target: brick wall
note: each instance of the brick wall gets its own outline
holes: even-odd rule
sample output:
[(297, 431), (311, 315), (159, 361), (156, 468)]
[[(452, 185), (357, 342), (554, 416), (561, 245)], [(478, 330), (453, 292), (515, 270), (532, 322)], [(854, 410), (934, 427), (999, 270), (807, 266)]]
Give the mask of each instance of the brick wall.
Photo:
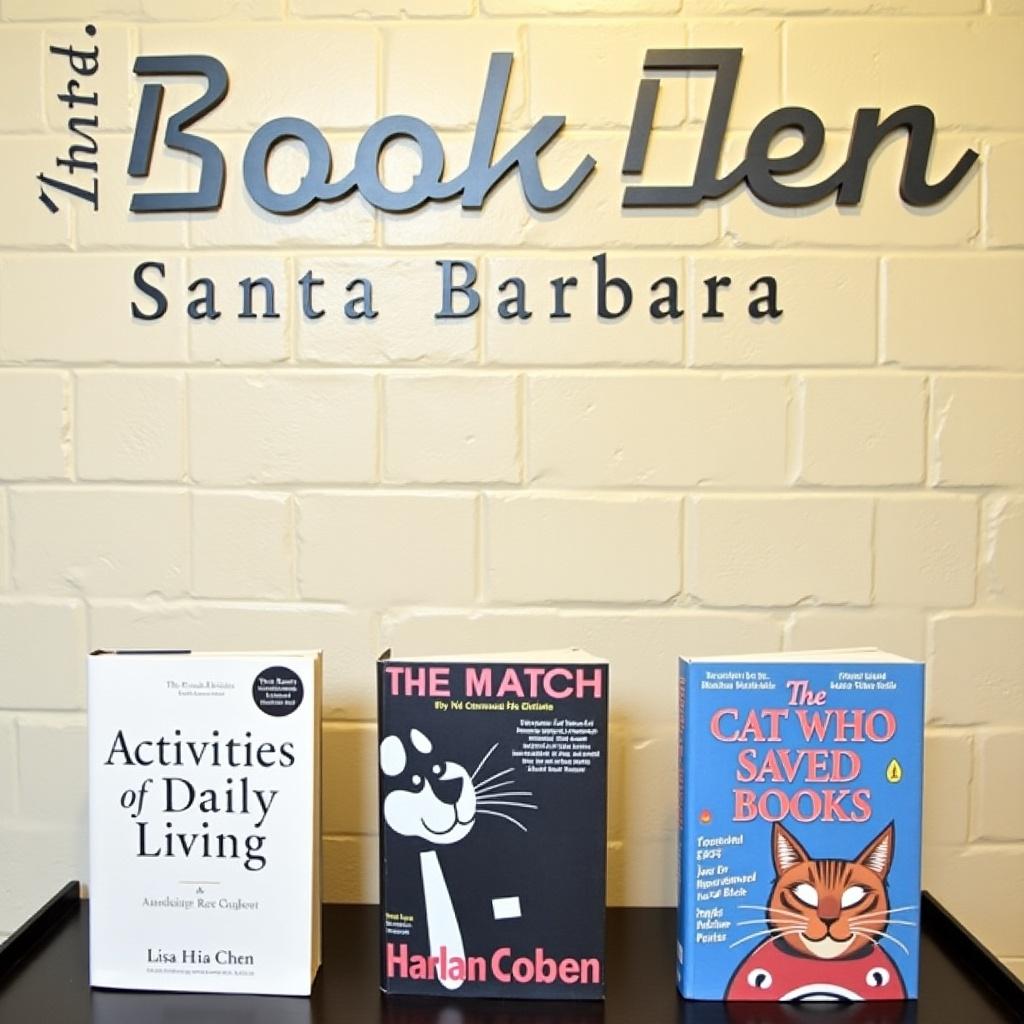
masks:
[[(407, 651), (584, 645), (614, 661), (609, 894), (613, 903), (668, 904), (675, 898), (675, 655), (872, 644), (929, 661), (925, 883), (1010, 964), (1024, 971), (1024, 320), (1020, 298), (1024, 236), (1024, 37), (1021, 0), (681, 0), (557, 0), (0, 0), (0, 666), (0, 932), (8, 931), (65, 877), (85, 875), (84, 651), (96, 645), (326, 648), (326, 885), (332, 901), (375, 898), (373, 656), (388, 644)], [(973, 145), (983, 161), (940, 207), (911, 212), (895, 196), (904, 144), (895, 140), (877, 156), (860, 209), (767, 210), (744, 193), (683, 216), (624, 215), (618, 171), (645, 48), (690, 45), (746, 48), (725, 160), (733, 160), (755, 121), (784, 102), (815, 108), (829, 126), (826, 163), (843, 152), (856, 106), (926, 103), (937, 111), (936, 171)], [(552, 176), (592, 152), (599, 174), (559, 214), (531, 215), (512, 180), (498, 188), (481, 216), (449, 206), (381, 217), (357, 199), (288, 219), (264, 215), (243, 195), (238, 170), (247, 135), (271, 115), (305, 115), (327, 132), (338, 168), (346, 170), (363, 128), (382, 113), (413, 112), (439, 127), (454, 171), (467, 154), (490, 50), (516, 53), (506, 115), (510, 137), (543, 114), (565, 113), (569, 127), (547, 158)], [(129, 72), (135, 54), (202, 50), (221, 57), (233, 78), (227, 101), (202, 124), (228, 156), (227, 193), (218, 215), (130, 217), (125, 167), (139, 91)], [(81, 40), (86, 17), (100, 25), (102, 210), (73, 206), (51, 216), (35, 200), (34, 176), (67, 146), (66, 113), (55, 100), (68, 71), (44, 46)], [(591, 256), (600, 251), (639, 294), (662, 273), (685, 279), (685, 318), (656, 324), (638, 307), (616, 324), (596, 320)], [(692, 166), (711, 83), (666, 84), (650, 164), (662, 177)], [(436, 323), (438, 256), (475, 261), (486, 307), (474, 320)], [(170, 312), (145, 326), (129, 319), (132, 268), (146, 258), (166, 262)], [(238, 321), (238, 279), (263, 274), (277, 285), (279, 320)], [(496, 282), (514, 272), (528, 281), (533, 320), (507, 325), (494, 312)], [(746, 314), (746, 286), (765, 272), (778, 276), (784, 317), (755, 324)], [(381, 314), (375, 323), (348, 323), (338, 315), (350, 277), (372, 277)], [(217, 281), (224, 314), (215, 324), (187, 320), (185, 283), (205, 274)], [(572, 321), (551, 323), (548, 279), (578, 273)], [(303, 318), (294, 281), (307, 270), (325, 279), (323, 320)], [(195, 169), (159, 151), (149, 187), (184, 188)], [(722, 320), (701, 319), (705, 277), (731, 275)], [(416, 163), (400, 145), (386, 168), (399, 177)]]

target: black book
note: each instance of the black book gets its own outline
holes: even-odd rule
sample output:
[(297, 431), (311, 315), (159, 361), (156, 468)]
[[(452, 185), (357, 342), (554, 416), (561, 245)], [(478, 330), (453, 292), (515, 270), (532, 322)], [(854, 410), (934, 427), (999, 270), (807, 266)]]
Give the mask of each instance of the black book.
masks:
[(501, 998), (600, 999), (604, 992), (608, 663), (577, 650), (556, 652), (448, 657), (396, 658), (388, 652), (378, 661), (381, 896), (381, 987), (386, 993)]

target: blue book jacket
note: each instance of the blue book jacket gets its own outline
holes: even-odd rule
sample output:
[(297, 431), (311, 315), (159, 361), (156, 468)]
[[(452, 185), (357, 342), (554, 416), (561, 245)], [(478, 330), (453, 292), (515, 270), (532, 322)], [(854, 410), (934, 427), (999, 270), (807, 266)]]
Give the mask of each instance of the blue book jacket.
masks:
[(924, 666), (880, 651), (862, 650), (680, 661), (680, 887), (677, 958), (679, 992), (691, 999), (760, 1001), (885, 1000), (916, 998), (918, 983)]

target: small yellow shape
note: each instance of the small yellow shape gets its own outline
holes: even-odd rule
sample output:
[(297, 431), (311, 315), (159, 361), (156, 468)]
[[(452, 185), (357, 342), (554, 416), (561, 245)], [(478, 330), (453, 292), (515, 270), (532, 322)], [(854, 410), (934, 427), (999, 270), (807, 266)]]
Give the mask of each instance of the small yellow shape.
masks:
[(902, 768), (897, 759), (893, 758), (889, 763), (886, 769), (886, 778), (889, 783), (897, 783), (901, 781), (903, 774)]

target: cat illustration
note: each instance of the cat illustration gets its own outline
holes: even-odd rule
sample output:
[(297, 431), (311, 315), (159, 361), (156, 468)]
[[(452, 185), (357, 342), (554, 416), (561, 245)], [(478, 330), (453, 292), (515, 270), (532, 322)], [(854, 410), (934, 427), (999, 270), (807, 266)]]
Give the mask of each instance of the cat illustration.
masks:
[[(473, 771), (439, 754), (430, 738), (417, 729), (411, 729), (408, 744), (398, 735), (392, 734), (382, 740), (379, 751), (384, 795), (382, 806), (384, 823), (393, 831), (413, 842), (418, 850), (429, 946), (432, 958), (465, 958), (462, 930), (435, 847), (457, 844), (468, 836), (481, 815), (503, 819), (524, 832), (529, 830), (516, 815), (525, 810), (537, 810), (531, 791), (518, 789), (511, 767), (479, 777), (499, 744), (492, 745)], [(438, 979), (449, 991), (461, 987), (463, 979), (442, 976)]]
[(767, 905), (747, 908), (767, 911), (764, 919), (738, 922), (762, 928), (736, 941), (733, 945), (764, 935), (769, 936), (739, 964), (726, 989), (727, 1000), (816, 1001), (902, 1000), (907, 995), (899, 969), (881, 945), (883, 938), (906, 950), (900, 940), (889, 934), (890, 924), (914, 925), (892, 915), (915, 908), (890, 906), (886, 881), (894, 857), (895, 825), (890, 823), (852, 860), (814, 859), (784, 826), (774, 823), (771, 838), (772, 856), (776, 874)]

